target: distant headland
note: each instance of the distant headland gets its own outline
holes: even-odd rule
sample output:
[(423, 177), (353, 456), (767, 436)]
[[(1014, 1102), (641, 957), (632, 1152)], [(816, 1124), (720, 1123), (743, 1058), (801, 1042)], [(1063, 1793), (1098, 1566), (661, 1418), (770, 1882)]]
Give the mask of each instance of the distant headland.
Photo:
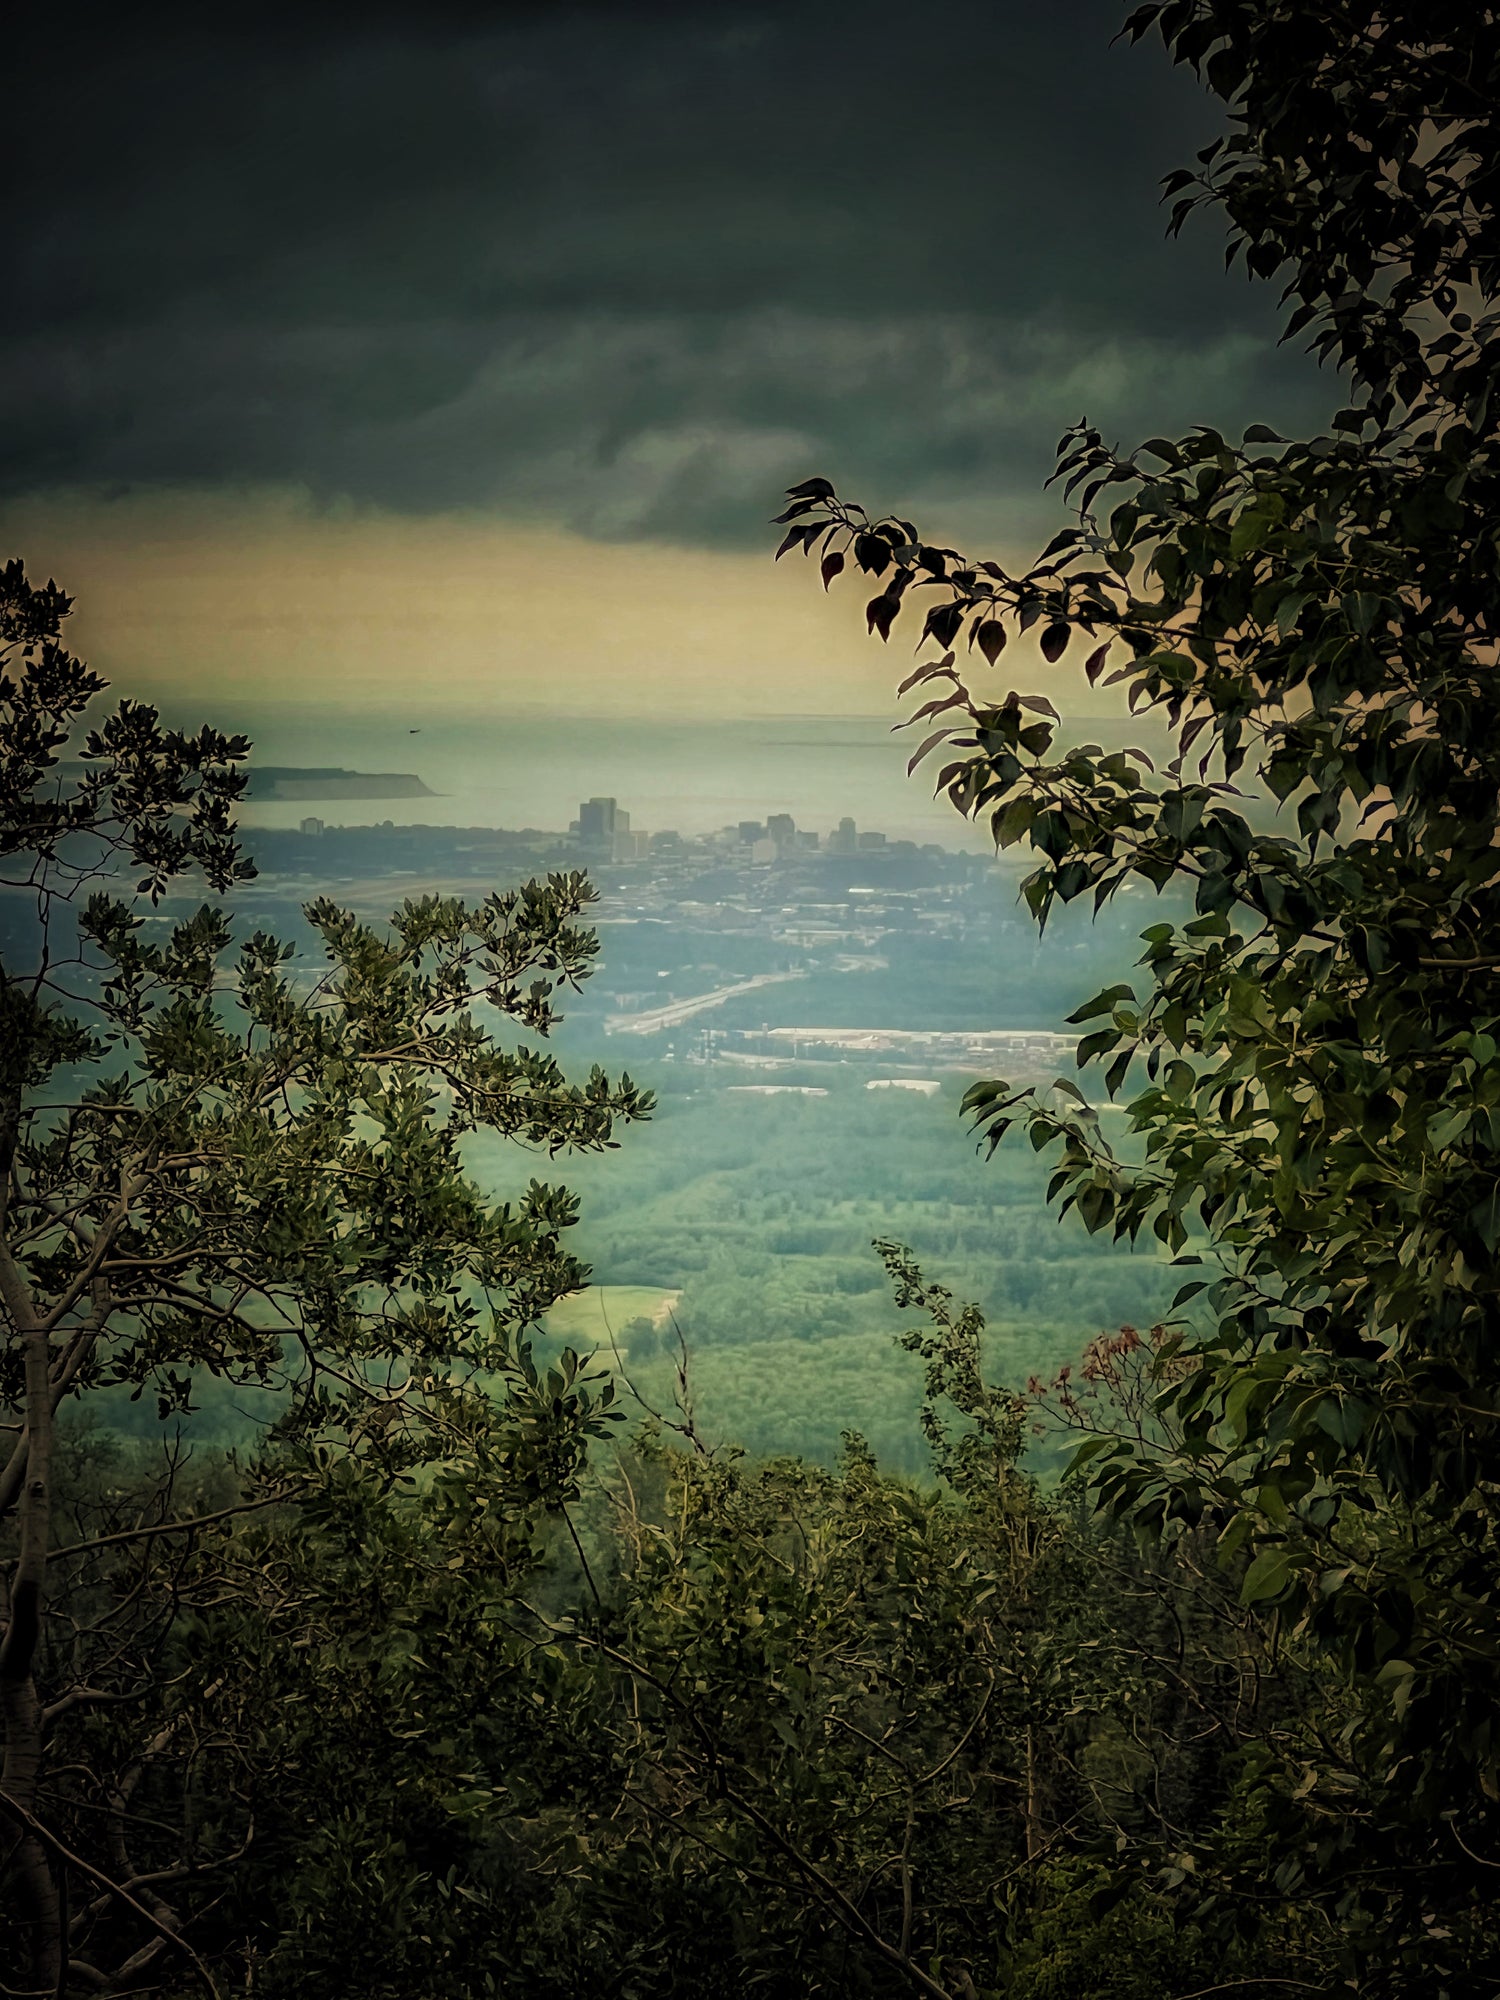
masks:
[(314, 801), (339, 799), (372, 800), (438, 796), (418, 776), (408, 773), (365, 773), (339, 768), (316, 768), (249, 766), (246, 798), (250, 800)]

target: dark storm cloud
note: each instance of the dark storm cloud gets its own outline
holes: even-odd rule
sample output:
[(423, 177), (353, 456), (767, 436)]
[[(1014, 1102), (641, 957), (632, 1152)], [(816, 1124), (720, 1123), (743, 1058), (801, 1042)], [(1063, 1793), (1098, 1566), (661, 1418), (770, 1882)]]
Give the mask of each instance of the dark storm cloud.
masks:
[(1222, 276), (1217, 242), (1164, 245), (1154, 183), (1212, 130), (1211, 109), (1157, 52), (1108, 48), (1119, 15), (1105, 0), (913, 7), (875, 0), (858, 8), (448, 9), (375, 8), (352, 30), (305, 12), (68, 17), (33, 32), (11, 179), (23, 184), (0, 400), (7, 488), (272, 481), (406, 510), (485, 505), (562, 520), (592, 535), (729, 541), (757, 535), (780, 484), (815, 467), (882, 503), (914, 507), (927, 494), (996, 511), (1035, 488), (1059, 426), (1082, 411), (1122, 431), (1243, 414), (1294, 416), (1327, 396), (1302, 363), (1275, 352), (1270, 299)]

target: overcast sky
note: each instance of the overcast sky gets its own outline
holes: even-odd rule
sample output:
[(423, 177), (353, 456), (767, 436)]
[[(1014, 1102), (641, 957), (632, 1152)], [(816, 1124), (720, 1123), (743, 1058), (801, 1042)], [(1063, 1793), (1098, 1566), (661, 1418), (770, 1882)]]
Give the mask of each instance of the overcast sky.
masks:
[[(1084, 413), (1124, 441), (1198, 421), (1306, 426), (1334, 399), (1305, 358), (1275, 347), (1274, 297), (1224, 270), (1211, 224), (1166, 244), (1156, 183), (1215, 131), (1214, 106), (1151, 45), (1109, 46), (1122, 12), (1107, 0), (577, 7), (370, 7), (353, 27), (308, 9), (43, 11), (26, 31), (6, 109), (13, 224), (0, 368), (5, 539), (80, 594), (100, 663), (164, 684), (213, 668), (279, 699), (289, 630), (299, 638), (297, 688), (324, 648), (337, 698), (340, 637), (375, 584), (389, 597), (405, 529), (415, 551), (411, 610), (433, 620), (432, 694), (463, 705), (482, 676), (532, 701), (547, 606), (605, 589), (644, 629), (697, 620), (695, 646), (607, 656), (607, 617), (563, 638), (559, 686), (620, 706), (685, 703), (726, 664), (765, 675), (753, 706), (879, 707), (891, 663), (868, 657), (852, 598), (833, 615), (767, 561), (781, 487), (816, 470), (864, 501), (1015, 556), (1056, 523), (1040, 491), (1058, 431)], [(726, 590), (739, 621), (779, 620), (769, 649), (738, 635), (723, 661), (701, 657), (704, 612)], [(296, 550), (301, 608), (277, 599), (276, 573)], [(829, 676), (809, 705), (810, 662)]]

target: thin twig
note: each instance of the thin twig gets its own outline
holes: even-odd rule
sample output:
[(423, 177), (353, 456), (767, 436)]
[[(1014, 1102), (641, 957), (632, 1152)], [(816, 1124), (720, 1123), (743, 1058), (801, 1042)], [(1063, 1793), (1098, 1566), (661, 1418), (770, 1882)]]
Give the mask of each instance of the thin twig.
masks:
[(278, 1504), (292, 1497), (297, 1490), (293, 1487), (258, 1499), (244, 1502), (207, 1514), (120, 1531), (52, 1551), (49, 1560), (54, 1562), (66, 1557), (160, 1535), (191, 1531), (251, 1511)]
[(1171, 2000), (1207, 2000), (1207, 1996), (1219, 1994), (1255, 1986), (1270, 1986), (1322, 1995), (1327, 1989), (1322, 1986), (1315, 1986), (1299, 1980), (1262, 1976), (1255, 1976), (1224, 1982), (1186, 1994), (1173, 1996)]
[(214, 2000), (220, 2000), (218, 1989), (205, 1963), (187, 1940), (160, 1920), (128, 1890), (71, 1850), (24, 1806), (0, 1789), (0, 1808), (69, 1866), (86, 1875), (114, 1898), (126, 1904), (162, 1938), (189, 1958)]

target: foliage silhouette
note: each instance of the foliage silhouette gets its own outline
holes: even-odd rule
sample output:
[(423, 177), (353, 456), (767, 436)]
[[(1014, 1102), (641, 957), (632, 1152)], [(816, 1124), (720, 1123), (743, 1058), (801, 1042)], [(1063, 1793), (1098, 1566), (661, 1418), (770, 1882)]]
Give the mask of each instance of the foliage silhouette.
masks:
[[(556, 876), (469, 907), (447, 899), (404, 903), (384, 935), (323, 900), (307, 909), (326, 960), (309, 981), (274, 937), (254, 933), (232, 959), (229, 921), (207, 903), (160, 932), (141, 912), (193, 874), (223, 892), (247, 874), (232, 832), (244, 739), (164, 731), (152, 709), (127, 701), (83, 737), (78, 774), (61, 760), (101, 682), (62, 643), (69, 599), (11, 562), (0, 574), (1, 849), (9, 888), (30, 899), (35, 925), (0, 971), (0, 1398), (8, 1417), (0, 1521), (14, 1524), (0, 1641), (1, 1809), (19, 1835), (5, 1871), (20, 1912), (17, 1950), (37, 1989), (144, 1975), (166, 1952), (194, 1950), (157, 1884), (181, 1880), (190, 1894), (244, 1851), (248, 1830), (227, 1831), (216, 1855), (184, 1834), (183, 1851), (151, 1867), (130, 1860), (129, 1800), (149, 1766), (154, 1786), (175, 1762), (184, 1797), (195, 1782), (188, 1709), (163, 1696), (192, 1602), (193, 1544), (227, 1519), (360, 1475), (406, 1481), (474, 1453), (496, 1459), (518, 1549), (540, 1510), (572, 1498), (587, 1441), (607, 1434), (613, 1392), (569, 1355), (544, 1376), (532, 1361), (527, 1330), (587, 1274), (563, 1243), (577, 1209), (566, 1189), (533, 1179), (517, 1200), (495, 1204), (463, 1173), (462, 1139), (483, 1128), (549, 1151), (602, 1149), (651, 1103), (626, 1077), (571, 1084), (545, 1052), (498, 1047), (485, 1015), (546, 1035), (557, 995), (587, 976), (596, 941), (575, 922), (593, 897), (582, 876)], [(60, 1413), (118, 1384), (155, 1397), (163, 1420), (189, 1406), (195, 1374), (288, 1390), (274, 1445), (221, 1507), (184, 1519), (172, 1501), (173, 1465), (140, 1520), (118, 1519), (71, 1551), (52, 1610), (46, 1601), (62, 1504), (53, 1479)], [(142, 1704), (152, 1727), (99, 1766), (59, 1754), (81, 1712)], [(91, 1834), (78, 1817), (112, 1801)]]
[[(1236, 443), (1205, 426), (1122, 453), (1084, 421), (1060, 440), (1057, 473), (1077, 512), (1022, 575), (926, 542), (908, 521), (872, 518), (817, 477), (792, 488), (782, 549), (819, 550), (825, 587), (847, 566), (875, 582), (866, 622), (884, 639), (922, 603), (912, 725), (929, 725), (912, 767), (944, 746), (937, 787), (1006, 846), (1027, 843), (1038, 859), (1022, 891), (1035, 920), (1084, 895), (1100, 910), (1131, 878), (1192, 888), (1197, 917), (1147, 929), (1140, 976), (1080, 1006), (1079, 1068), (1098, 1063), (1145, 1145), (1144, 1165), (1118, 1158), (1078, 1087), (977, 1086), (967, 1103), (990, 1147), (1016, 1126), (1057, 1155), (1049, 1193), (1095, 1231), (1152, 1232), (1190, 1267), (1156, 1402), (1175, 1442), (1094, 1436), (1080, 1455), (1097, 1498), (1120, 1518), (1164, 1536), (1215, 1532), (1225, 1565), (1246, 1561), (1240, 1595), (1346, 1675), (1358, 1707), (1334, 1750), (1291, 1772), (1274, 1879), (1286, 1894), (1315, 1882), (1361, 1991), (1460, 1991), (1500, 1824), (1497, 1579), (1500, 1064), (1500, 771), (1497, 703), (1500, 314), (1500, 19), (1488, 6), (1279, 4), (1279, 0), (1151, 0), (1125, 26), (1136, 40), (1152, 30), (1227, 106), (1228, 132), (1167, 182), (1174, 230), (1200, 206), (1228, 217), (1230, 261), (1284, 281), (1287, 327), (1342, 373), (1349, 401), (1322, 436), (1291, 442), (1256, 424)], [(1050, 665), (1081, 643), (1086, 677), (1171, 726), (1176, 752), (1159, 774), (1142, 752), (1061, 745), (1052, 701), (989, 687), (1007, 641), (1026, 633)]]

